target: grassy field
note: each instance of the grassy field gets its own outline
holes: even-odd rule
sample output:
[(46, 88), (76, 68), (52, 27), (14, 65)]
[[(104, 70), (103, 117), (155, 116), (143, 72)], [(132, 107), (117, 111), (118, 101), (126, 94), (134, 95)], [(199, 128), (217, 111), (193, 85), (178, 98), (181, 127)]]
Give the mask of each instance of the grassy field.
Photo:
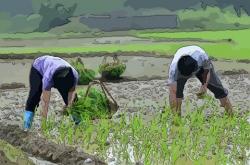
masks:
[(158, 40), (165, 39), (173, 39), (177, 42), (181, 44), (184, 39), (186, 41), (191, 40), (210, 41), (211, 43), (206, 42), (202, 42), (198, 45), (202, 47), (207, 51), (209, 55), (219, 58), (238, 59), (250, 59), (250, 46), (249, 48), (250, 38), (248, 37), (250, 34), (250, 29), (245, 29), (247, 30), (233, 30), (217, 31), (213, 31), (191, 32), (175, 32), (171, 33), (167, 32), (155, 33), (138, 33), (137, 35), (138, 37), (147, 38), (160, 39)]
[[(210, 56), (220, 59), (250, 59), (250, 54), (249, 56), (250, 49), (249, 45), (250, 41), (249, 34), (250, 36), (250, 28), (245, 30), (219, 31), (212, 31), (190, 32), (152, 32), (138, 31), (134, 34), (138, 37), (145, 38), (149, 38), (160, 41), (162, 42), (157, 42), (150, 44), (145, 44), (141, 43), (135, 44), (109, 44), (85, 46), (65, 47), (10, 47), (0, 47), (0, 54), (23, 54), (46, 53), (52, 54), (55, 53), (65, 53), (69, 54), (74, 53), (102, 52), (114, 52), (118, 51), (129, 52), (133, 51), (135, 52), (142, 51), (155, 52), (165, 56), (170, 56), (174, 54), (177, 49), (183, 46), (190, 45), (196, 45), (200, 46), (206, 50)], [(47, 37), (51, 35), (45, 33)], [(43, 35), (37, 34), (38, 37)], [(166, 39), (168, 41), (161, 41)], [(30, 38), (33, 35), (29, 35)], [(16, 36), (12, 36), (13, 39)]]

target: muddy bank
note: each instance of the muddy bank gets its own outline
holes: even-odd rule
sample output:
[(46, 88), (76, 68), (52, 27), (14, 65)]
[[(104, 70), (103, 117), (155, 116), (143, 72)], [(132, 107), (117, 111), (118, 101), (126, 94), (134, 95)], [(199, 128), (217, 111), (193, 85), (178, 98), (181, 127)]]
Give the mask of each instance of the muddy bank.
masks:
[[(126, 64), (127, 68), (123, 75), (121, 80), (115, 82), (136, 81), (141, 81), (161, 79), (166, 79), (168, 75), (168, 67), (171, 62), (172, 58), (161, 58), (137, 56), (119, 56), (120, 60)], [(9, 84), (15, 82), (19, 83), (23, 83), (27, 88), (29, 85), (28, 80), (30, 67), (33, 60), (29, 59), (23, 60), (0, 60), (0, 85), (4, 83), (8, 83)], [(250, 73), (250, 65), (245, 63), (238, 63), (235, 61), (214, 61), (213, 63), (217, 72), (220, 74), (245, 74)], [(83, 57), (81, 58), (84, 63), (86, 67), (92, 69), (98, 73), (99, 65), (103, 62), (103, 56), (100, 57)], [(69, 62), (75, 58), (64, 58)], [(101, 75), (97, 74), (96, 79)], [(108, 61), (113, 59), (112, 58), (108, 58)]]
[[(124, 52), (120, 51), (113, 53), (102, 51), (104, 52), (97, 52), (79, 53), (50, 53), (51, 55), (60, 57), (65, 58), (84, 57), (95, 57), (112, 56), (116, 55), (121, 56), (137, 56), (150, 57), (154, 57), (156, 58), (164, 56), (166, 58), (171, 58), (171, 55), (167, 56), (165, 55), (167, 54), (162, 54), (154, 52), (142, 52), (144, 51), (138, 52), (132, 52), (134, 51), (128, 52)], [(23, 59), (33, 59), (40, 56), (47, 54), (45, 53), (28, 53), (26, 54), (0, 54), (0, 59), (18, 60)]]
[(231, 69), (233, 70), (224, 71), (220, 74), (225, 75), (231, 75), (244, 74), (249, 74), (249, 72), (244, 69), (241, 69), (237, 70), (235, 69)]
[(23, 39), (13, 39), (9, 38), (4, 39), (0, 39), (0, 47), (51, 47), (70, 47), (75, 46), (73, 47), (83, 46), (87, 46), (91, 45), (92, 46), (98, 44), (131, 44), (135, 43), (138, 44), (138, 43), (145, 44), (150, 44), (154, 42), (155, 42), (155, 40), (149, 39), (144, 39), (131, 36), (120, 36), (100, 37), (95, 37), (87, 38), (79, 36), (75, 38), (65, 38), (61, 37), (57, 38), (56, 39), (54, 35), (54, 38), (43, 38)]
[(245, 63), (249, 64), (250, 63), (250, 59), (244, 59), (246, 60), (243, 59), (241, 60), (237, 60), (237, 62)]
[(4, 152), (0, 151), (0, 164), (3, 165), (18, 165), (18, 164), (13, 162), (8, 159)]
[(12, 145), (21, 148), (23, 151), (28, 153), (32, 155), (32, 156), (39, 157), (45, 160), (53, 162), (58, 164), (62, 164), (66, 165), (70, 164), (74, 165), (83, 164), (91, 164), (100, 165), (105, 164), (105, 163), (95, 157), (82, 152), (78, 152), (75, 148), (62, 146), (56, 144), (48, 141), (42, 137), (34, 133), (28, 133), (21, 130), (18, 126), (10, 125), (4, 126), (6, 125), (0, 124), (0, 138), (6, 141)]
[(5, 89), (14, 89), (21, 88), (25, 88), (25, 84), (21, 83), (18, 83), (15, 82), (11, 83), (6, 83), (0, 84), (0, 89), (4, 90)]
[(34, 165), (31, 160), (29, 160), (28, 156), (19, 149), (16, 148), (11, 145), (5, 141), (1, 140), (0, 141), (0, 164), (3, 165)]

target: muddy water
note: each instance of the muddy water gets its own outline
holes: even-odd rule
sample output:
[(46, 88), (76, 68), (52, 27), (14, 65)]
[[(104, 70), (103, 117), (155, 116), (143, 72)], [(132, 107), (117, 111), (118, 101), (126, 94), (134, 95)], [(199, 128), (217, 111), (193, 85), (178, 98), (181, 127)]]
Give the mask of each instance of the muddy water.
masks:
[[(166, 58), (145, 57), (139, 56), (120, 56), (120, 60), (126, 64), (127, 68), (123, 76), (129, 79), (143, 80), (154, 79), (166, 79), (168, 74), (168, 67), (172, 59)], [(0, 60), (0, 84), (4, 83), (8, 83), (17, 82), (26, 84), (27, 87), (28, 81), (29, 71), (32, 61), (33, 60)], [(250, 73), (250, 65), (243, 63), (239, 63), (232, 61), (214, 61), (214, 65), (217, 71), (225, 71), (235, 69), (243, 69)], [(87, 68), (94, 69), (92, 70), (98, 71), (98, 66), (102, 63), (103, 57), (82, 57), (82, 59)], [(73, 60), (68, 58), (68, 61)], [(108, 58), (108, 61), (112, 59)]]

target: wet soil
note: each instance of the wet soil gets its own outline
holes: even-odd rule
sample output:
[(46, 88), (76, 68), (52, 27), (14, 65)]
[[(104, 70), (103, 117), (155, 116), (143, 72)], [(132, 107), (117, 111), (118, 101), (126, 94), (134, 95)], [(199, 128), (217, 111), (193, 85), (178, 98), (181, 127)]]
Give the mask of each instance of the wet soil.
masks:
[[(30, 154), (34, 157), (38, 158), (59, 164), (72, 164), (85, 161), (88, 157), (96, 163), (103, 163), (96, 158), (87, 154), (81, 153), (79, 154), (74, 148), (70, 147), (61, 146), (48, 141), (38, 134), (37, 133), (40, 127), (41, 118), (39, 113), (40, 107), (36, 113), (33, 124), (33, 132), (29, 134), (19, 129), (22, 124), (22, 117), (29, 89), (27, 88), (22, 88), (18, 89), (12, 89), (0, 90), (0, 121), (2, 122), (0, 125), (0, 139), (5, 140), (11, 144), (19, 147), (24, 151)], [(166, 103), (168, 103), (168, 88), (166, 80), (152, 80), (148, 81), (133, 81), (117, 83), (105, 83), (108, 89), (117, 102), (120, 108), (114, 116), (113, 119), (119, 119), (121, 113), (133, 114), (138, 112), (144, 115), (145, 118), (151, 117), (155, 114), (163, 110)], [(234, 107), (234, 111), (241, 112), (250, 112), (250, 74), (239, 74), (237, 75), (228, 75), (220, 76), (223, 84), (229, 91), (229, 97), (232, 102)], [(190, 102), (191, 108), (203, 104), (204, 100), (198, 100), (195, 94), (198, 91), (200, 84), (198, 80), (192, 77), (187, 83), (184, 92), (185, 98), (183, 106), (183, 112), (186, 112), (185, 103), (188, 99)], [(55, 116), (57, 121), (61, 119), (60, 113), (64, 105), (61, 97), (57, 90), (53, 89), (49, 109), (49, 116)], [(219, 101), (217, 99), (217, 105), (219, 105)], [(213, 95), (210, 91), (209, 95)], [(222, 107), (219, 111), (223, 111)], [(212, 111), (208, 109), (207, 112)], [(83, 88), (81, 85), (79, 88)]]
[[(11, 144), (20, 148), (31, 156), (59, 164), (87, 164), (105, 164), (97, 158), (82, 152), (78, 152), (75, 148), (62, 146), (56, 144), (48, 141), (38, 134), (40, 126), (41, 118), (39, 114), (40, 107), (35, 116), (33, 126), (33, 132), (30, 133), (24, 132), (19, 128), (22, 126), (22, 117), (28, 93), (28, 79), (29, 71), (32, 60), (0, 60), (0, 123), (0, 139), (5, 140)], [(168, 87), (166, 83), (168, 66), (172, 59), (159, 57), (157, 58), (153, 57), (149, 54), (139, 56), (135, 56), (131, 53), (120, 57), (121, 61), (125, 62), (128, 68), (124, 74), (122, 79), (115, 82), (106, 82), (107, 87), (112, 95), (118, 103), (120, 108), (114, 116), (114, 119), (119, 118), (120, 114), (124, 112), (130, 114), (141, 112), (145, 117), (152, 116), (156, 113), (162, 111), (168, 100)], [(250, 66), (246, 63), (240, 63), (233, 61), (214, 61), (215, 67), (221, 78), (223, 84), (229, 91), (229, 97), (233, 104), (235, 111), (246, 112), (250, 112)], [(187, 82), (184, 93), (185, 97), (184, 102), (189, 99), (191, 103), (191, 108), (196, 107), (202, 104), (203, 100), (198, 100), (194, 92), (198, 91), (200, 84), (197, 79), (191, 79)], [(56, 116), (56, 121), (61, 119), (60, 113), (64, 105), (61, 97), (57, 90), (52, 90), (52, 95), (49, 110), (49, 116)], [(103, 59), (102, 55), (96, 53), (96, 57), (82, 57), (86, 67), (96, 70)], [(0, 161), (5, 161), (5, 157), (2, 153), (0, 156)], [(182, 110), (186, 111), (184, 103)], [(70, 61), (73, 58), (65, 58)], [(208, 95), (213, 95), (210, 91)], [(218, 106), (220, 104), (217, 99)], [(78, 88), (84, 88), (80, 86)]]

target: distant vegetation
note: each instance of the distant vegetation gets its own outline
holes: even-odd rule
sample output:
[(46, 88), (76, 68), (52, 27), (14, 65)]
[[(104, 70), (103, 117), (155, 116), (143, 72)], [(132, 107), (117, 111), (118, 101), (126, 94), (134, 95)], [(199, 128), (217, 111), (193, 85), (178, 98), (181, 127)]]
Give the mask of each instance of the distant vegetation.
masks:
[(75, 32), (88, 33), (92, 30), (82, 24), (76, 19), (78, 16), (99, 15), (125, 16), (140, 15), (178, 14), (179, 18), (179, 28), (186, 29), (190, 29), (194, 28), (199, 29), (213, 29), (232, 28), (236, 29), (250, 27), (250, 19), (248, 15), (250, 14), (250, 1), (242, 0), (178, 0), (174, 1), (170, 0), (159, 0), (155, 1), (147, 0), (103, 0), (100, 5), (100, 0), (70, 0), (72, 1), (64, 0), (55, 0), (51, 1), (47, 0), (22, 0), (21, 4), (19, 0), (6, 0), (0, 2), (0, 33), (33, 32), (44, 32), (49, 31), (53, 33)]

